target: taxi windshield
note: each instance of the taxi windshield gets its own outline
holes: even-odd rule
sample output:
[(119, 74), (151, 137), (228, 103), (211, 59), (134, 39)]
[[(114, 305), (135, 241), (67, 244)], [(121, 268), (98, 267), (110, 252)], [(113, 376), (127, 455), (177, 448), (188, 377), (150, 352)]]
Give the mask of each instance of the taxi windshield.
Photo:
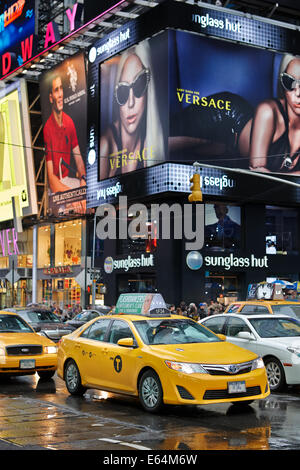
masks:
[(273, 313), (284, 315), (292, 316), (292, 317), (300, 319), (300, 304), (292, 303), (289, 304), (275, 305), (272, 306), (272, 309)]
[(1, 333), (12, 332), (28, 332), (32, 333), (34, 331), (29, 327), (30, 326), (24, 322), (21, 317), (10, 315), (0, 315), (0, 335)]
[(189, 319), (174, 319), (170, 320), (164, 319), (157, 319), (155, 320), (149, 320), (133, 321), (134, 325), (144, 343), (150, 345), (163, 344), (161, 345), (174, 344), (203, 343), (221, 341), (216, 335), (199, 324)]
[(248, 319), (257, 332), (260, 337), (264, 338), (287, 337), (300, 337), (300, 323), (298, 320), (289, 318), (275, 318), (277, 319), (271, 318), (267, 318), (259, 319), (261, 318), (252, 319)]

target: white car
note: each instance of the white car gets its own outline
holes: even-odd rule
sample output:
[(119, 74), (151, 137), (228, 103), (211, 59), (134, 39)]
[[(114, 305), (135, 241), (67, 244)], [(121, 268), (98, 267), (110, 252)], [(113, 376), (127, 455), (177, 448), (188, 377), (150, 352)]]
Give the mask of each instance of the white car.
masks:
[(282, 315), (258, 314), (234, 314), (227, 313), (209, 316), (199, 321), (204, 325), (215, 333), (225, 335), (227, 341), (254, 352), (263, 358), (271, 391), (282, 391), (286, 385), (293, 385), (300, 384), (300, 321), (294, 318)]

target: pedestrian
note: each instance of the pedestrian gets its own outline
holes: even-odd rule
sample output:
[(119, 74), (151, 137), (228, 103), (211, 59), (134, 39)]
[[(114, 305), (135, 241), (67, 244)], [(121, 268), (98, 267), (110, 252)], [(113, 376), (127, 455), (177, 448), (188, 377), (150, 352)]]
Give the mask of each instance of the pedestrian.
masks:
[(187, 306), (185, 302), (186, 301), (181, 301), (180, 304), (180, 306), (179, 306), (181, 310), (181, 315), (187, 316), (188, 315)]
[(214, 300), (211, 300), (209, 305), (208, 308), (208, 316), (214, 315), (216, 312), (217, 314), (216, 310), (216, 306)]
[(200, 319), (205, 318), (208, 314), (207, 304), (205, 303), (199, 303), (198, 314)]
[(198, 321), (199, 319), (198, 311), (195, 303), (190, 303), (189, 305), (188, 312), (188, 316), (193, 319), (193, 320)]

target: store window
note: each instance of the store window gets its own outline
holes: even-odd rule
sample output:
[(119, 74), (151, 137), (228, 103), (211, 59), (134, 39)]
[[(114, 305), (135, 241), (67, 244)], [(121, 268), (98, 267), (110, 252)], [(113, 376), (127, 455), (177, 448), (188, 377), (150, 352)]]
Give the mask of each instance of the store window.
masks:
[(8, 269), (9, 267), (9, 258), (8, 256), (6, 257), (0, 257), (0, 269)]
[(117, 296), (123, 293), (143, 293), (154, 292), (157, 290), (156, 283), (156, 278), (155, 274), (149, 273), (143, 273), (139, 274), (135, 274), (127, 275), (128, 274), (118, 275), (117, 280)]
[(241, 207), (223, 203), (217, 203), (213, 204), (205, 204), (205, 247), (209, 248), (216, 251), (233, 251), (240, 248), (241, 232)]
[(293, 254), (298, 254), (298, 246), (297, 242), (298, 236), (298, 212), (296, 209), (271, 206), (266, 206), (265, 219), (266, 233), (265, 237), (266, 247), (266, 254), (280, 254), (284, 255)]
[(51, 240), (50, 231), (50, 227), (48, 224), (47, 226), (43, 226), (38, 228), (38, 253), (37, 258), (38, 268), (42, 268), (51, 266), (50, 265), (50, 250)]
[[(156, 251), (157, 247), (157, 242), (158, 238), (157, 231), (157, 225), (156, 221), (150, 222), (151, 218), (151, 212), (148, 207), (147, 213), (143, 219), (148, 220), (145, 225), (142, 227), (138, 225), (137, 228), (137, 233), (124, 239), (118, 238), (117, 241), (117, 254), (140, 253), (152, 253)], [(140, 214), (134, 215), (129, 213), (127, 221), (127, 229), (130, 223), (134, 223), (134, 218), (139, 218)], [(117, 221), (118, 226), (117, 229), (117, 233), (119, 233), (120, 216), (118, 216)]]
[(242, 280), (242, 274), (230, 275), (225, 275), (222, 273), (205, 272), (205, 290), (204, 292), (205, 296), (204, 300), (208, 302), (212, 300), (216, 300), (225, 306), (229, 305), (231, 303), (236, 301), (241, 298)]
[(77, 265), (81, 263), (81, 236), (82, 220), (74, 220), (70, 221), (61, 223), (55, 225), (55, 266)]
[(17, 241), (19, 253), (18, 258), (18, 267), (21, 268), (30, 268), (32, 267), (33, 257), (33, 229), (31, 228), (29, 229), (28, 229), (18, 233), (18, 243)]

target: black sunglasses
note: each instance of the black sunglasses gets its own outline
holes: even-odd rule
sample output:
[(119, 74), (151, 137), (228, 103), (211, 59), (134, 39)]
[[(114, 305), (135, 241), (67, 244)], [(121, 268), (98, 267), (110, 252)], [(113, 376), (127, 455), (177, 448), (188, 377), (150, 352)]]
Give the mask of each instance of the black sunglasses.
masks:
[(284, 72), (285, 73), (281, 73), (280, 77), (281, 83), (285, 90), (290, 91), (291, 91), (296, 88), (297, 84), (300, 86), (300, 79), (296, 79), (292, 76)]
[(149, 69), (143, 69), (138, 74), (132, 83), (130, 84), (126, 82), (120, 82), (116, 85), (115, 90), (115, 96), (117, 103), (121, 106), (125, 105), (129, 97), (131, 88), (135, 97), (138, 98), (142, 97), (145, 93), (149, 83), (150, 79), (150, 73)]

